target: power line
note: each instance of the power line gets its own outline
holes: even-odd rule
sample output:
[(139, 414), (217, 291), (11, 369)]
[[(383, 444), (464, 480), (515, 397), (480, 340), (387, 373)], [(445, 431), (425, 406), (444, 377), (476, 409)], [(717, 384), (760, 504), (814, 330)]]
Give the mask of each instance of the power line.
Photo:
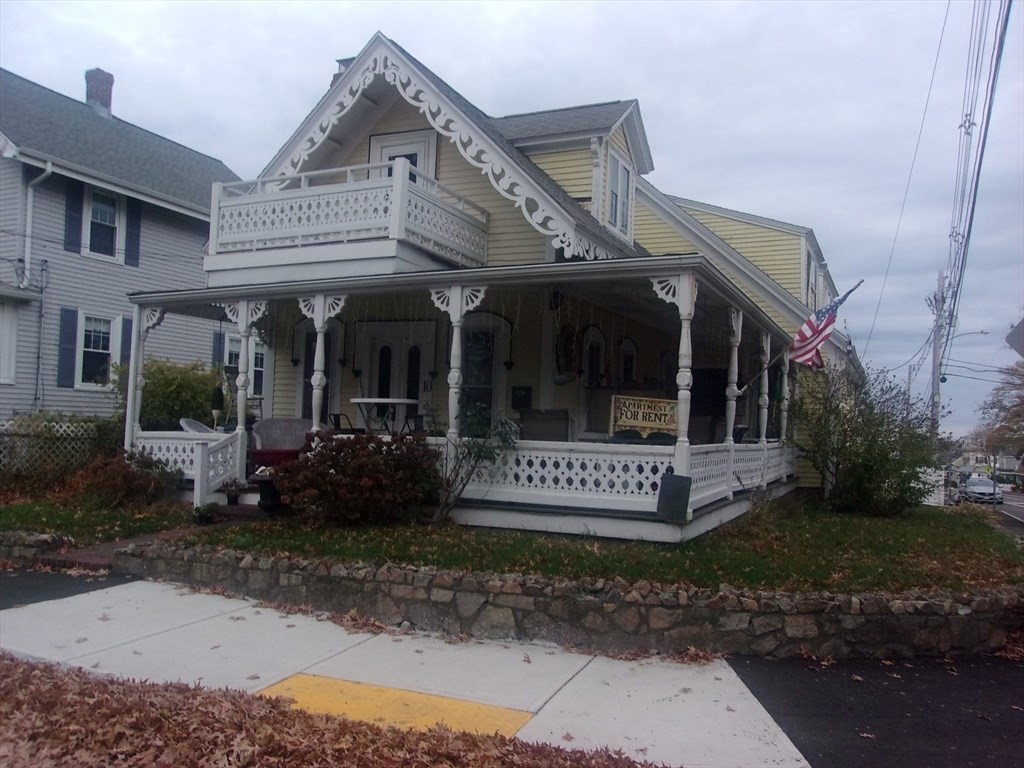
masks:
[(883, 298), (892, 263), (912, 180), (917, 158), (921, 143), (927, 114), (937, 71), (941, 49), (952, 0), (948, 0), (944, 15), (932, 71), (917, 137), (896, 227), (878, 299), (870, 328), (865, 343), (863, 353), (865, 357), (872, 338)]

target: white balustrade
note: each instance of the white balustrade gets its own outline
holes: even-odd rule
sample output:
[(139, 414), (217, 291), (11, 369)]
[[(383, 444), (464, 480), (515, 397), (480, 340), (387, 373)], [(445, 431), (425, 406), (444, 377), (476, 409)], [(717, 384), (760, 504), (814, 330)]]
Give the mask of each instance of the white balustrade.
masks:
[(244, 471), (245, 433), (233, 432), (211, 440), (206, 433), (171, 432), (144, 432), (137, 434), (134, 444), (135, 449), (165, 462), (169, 468), (180, 470), (185, 478), (194, 481), (193, 501), (196, 506), (201, 506), (209, 493), (215, 492), (229, 479), (242, 477)]
[(460, 265), (483, 265), (486, 260), (488, 212), (407, 164), (403, 173), (390, 173), (393, 163), (377, 163), (262, 180), (220, 185), (214, 199), (215, 238), (211, 239), (211, 254), (305, 246), (317, 244), (397, 237), (414, 242), (427, 250)]

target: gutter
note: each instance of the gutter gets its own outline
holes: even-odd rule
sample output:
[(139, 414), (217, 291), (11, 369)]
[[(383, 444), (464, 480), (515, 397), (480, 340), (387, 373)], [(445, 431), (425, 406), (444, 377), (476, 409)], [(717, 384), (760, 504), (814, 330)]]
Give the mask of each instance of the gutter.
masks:
[(19, 283), (19, 287), (24, 289), (30, 285), (32, 260), (33, 228), (34, 189), (53, 174), (53, 166), (51, 161), (47, 161), (44, 172), (28, 183), (26, 195), (25, 234), (23, 258), (24, 268), (23, 275)]

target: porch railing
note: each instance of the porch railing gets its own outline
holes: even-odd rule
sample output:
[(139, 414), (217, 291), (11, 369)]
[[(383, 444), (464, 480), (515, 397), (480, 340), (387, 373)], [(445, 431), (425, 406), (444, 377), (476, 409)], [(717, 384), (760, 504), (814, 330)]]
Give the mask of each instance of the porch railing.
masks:
[(137, 435), (134, 444), (135, 448), (167, 463), (170, 468), (181, 470), (185, 478), (193, 481), (193, 502), (195, 506), (203, 506), (209, 494), (215, 492), (231, 478), (244, 478), (246, 447), (246, 433), (233, 432), (223, 435), (218, 434), (209, 436), (205, 433), (172, 432), (142, 432)]
[[(656, 514), (661, 475), (672, 464), (674, 447), (599, 443), (557, 443), (522, 441), (492, 467), (481, 471), (466, 488), (463, 499), (483, 503), (488, 501), (548, 505), (577, 509), (620, 510), (649, 515)], [(689, 508), (694, 511), (739, 492), (775, 482), (793, 473), (793, 450), (780, 443), (733, 446), (731, 467), (729, 446), (723, 444), (692, 446), (690, 460), (691, 490)]]
[(211, 216), (214, 223), (209, 254), (284, 248), (388, 238), (410, 241), (432, 253), (463, 266), (479, 266), (486, 263), (488, 211), (411, 166), (403, 157), (390, 162), (368, 164), (215, 186)]

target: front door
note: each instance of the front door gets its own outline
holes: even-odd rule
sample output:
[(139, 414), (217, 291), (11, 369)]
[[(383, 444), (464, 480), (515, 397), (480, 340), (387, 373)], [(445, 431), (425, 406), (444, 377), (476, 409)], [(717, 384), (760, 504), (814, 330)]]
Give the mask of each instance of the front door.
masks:
[[(405, 406), (403, 412), (406, 417), (423, 413), (425, 403), (429, 401), (429, 393), (431, 386), (430, 372), (433, 367), (435, 323), (420, 321), (359, 322), (356, 332), (362, 380), (361, 396), (375, 398), (417, 400), (418, 404)], [(379, 404), (374, 415), (379, 419), (385, 416), (389, 406)], [(362, 421), (363, 413), (357, 417)]]

